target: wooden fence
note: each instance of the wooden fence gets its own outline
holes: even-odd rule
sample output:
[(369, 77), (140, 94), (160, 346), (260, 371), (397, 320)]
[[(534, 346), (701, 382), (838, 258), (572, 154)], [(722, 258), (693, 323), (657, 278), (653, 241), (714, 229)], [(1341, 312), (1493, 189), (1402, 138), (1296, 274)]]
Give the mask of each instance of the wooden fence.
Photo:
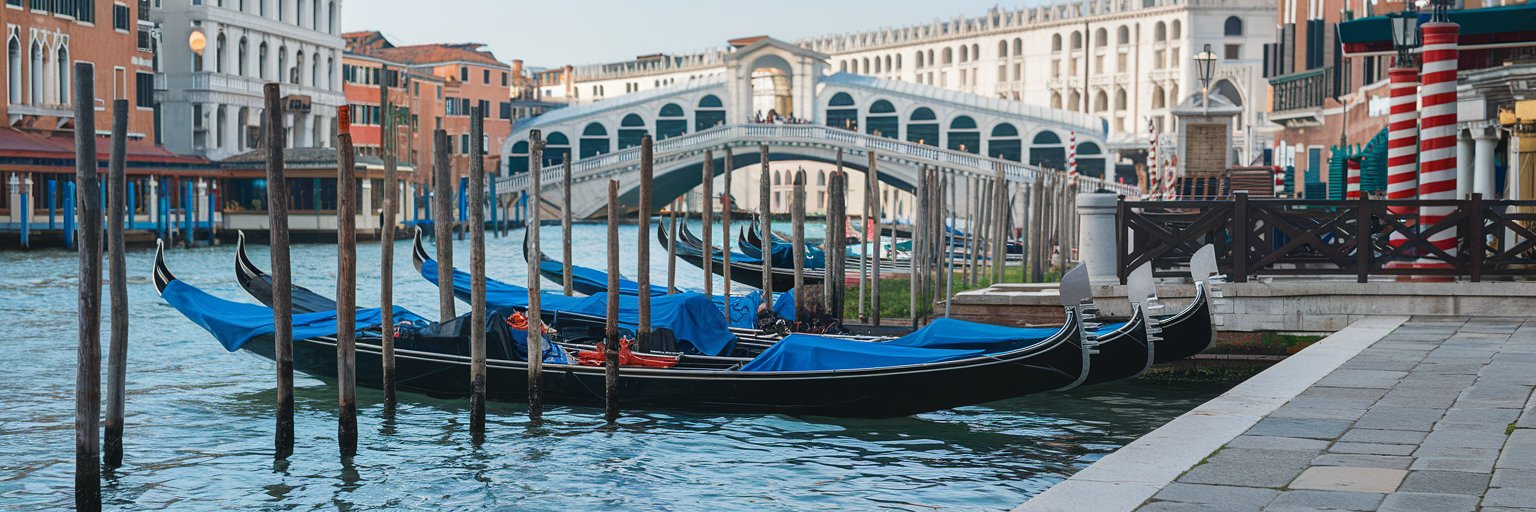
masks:
[[(1221, 270), (1235, 283), (1261, 276), (1355, 276), (1362, 284), (1371, 276), (1435, 276), (1464, 278), (1474, 281), (1536, 275), (1536, 201), (1484, 200), (1478, 194), (1467, 200), (1339, 200), (1251, 199), (1241, 191), (1230, 200), (1198, 201), (1127, 201), (1122, 197), (1117, 211), (1118, 273), (1123, 284), (1132, 269), (1151, 261), (1158, 276), (1177, 276), (1195, 250), (1208, 243), (1215, 245)], [(1454, 206), (1454, 211), (1437, 224), (1420, 229), (1414, 211), (1425, 206)], [(1428, 242), (1432, 236), (1453, 229), (1459, 236), (1455, 251), (1440, 250)]]

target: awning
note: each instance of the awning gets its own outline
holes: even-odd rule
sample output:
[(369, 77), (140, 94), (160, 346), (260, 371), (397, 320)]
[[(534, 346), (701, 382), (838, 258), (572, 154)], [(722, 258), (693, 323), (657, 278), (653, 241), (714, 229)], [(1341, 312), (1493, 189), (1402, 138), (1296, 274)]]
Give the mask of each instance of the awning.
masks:
[[(75, 141), (73, 136), (60, 133), (28, 132), (7, 127), (0, 129), (0, 159), (48, 159), (73, 161), (75, 157)], [(208, 161), (199, 157), (178, 155), (144, 140), (129, 140), (126, 144), (125, 157), (129, 163), (154, 165), (159, 164), (182, 166), (209, 165)], [(109, 160), (110, 137), (97, 136), (97, 147), (98, 161)]]
[[(1519, 5), (1452, 11), (1447, 13), (1450, 20), (1460, 25), (1460, 46), (1469, 49), (1536, 45), (1536, 4), (1528, 3)], [(1389, 16), (1383, 15), (1353, 20), (1339, 24), (1339, 36), (1347, 56), (1355, 56), (1365, 54), (1394, 52)], [(1428, 22), (1431, 14), (1426, 12), (1419, 15), (1419, 24)]]

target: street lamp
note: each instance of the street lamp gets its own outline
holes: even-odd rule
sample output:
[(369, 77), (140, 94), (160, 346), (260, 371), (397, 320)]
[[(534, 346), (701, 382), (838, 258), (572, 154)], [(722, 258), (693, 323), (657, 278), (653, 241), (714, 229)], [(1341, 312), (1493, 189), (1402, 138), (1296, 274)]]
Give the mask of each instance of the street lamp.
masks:
[(1205, 117), (1209, 117), (1209, 108), (1210, 104), (1209, 91), (1209, 87), (1213, 74), (1215, 64), (1217, 60), (1216, 54), (1212, 52), (1210, 44), (1205, 44), (1202, 51), (1197, 54), (1192, 58), (1195, 60), (1197, 74), (1203, 85), (1202, 89)]
[(1392, 32), (1393, 43), (1397, 53), (1397, 67), (1414, 67), (1413, 51), (1420, 46), (1420, 34), (1418, 30), (1418, 12), (1416, 3), (1411, 0), (1405, 0), (1403, 9), (1396, 13), (1389, 15)]
[(1428, 0), (1432, 7), (1431, 22), (1449, 22), (1447, 11), (1454, 5), (1454, 0)]

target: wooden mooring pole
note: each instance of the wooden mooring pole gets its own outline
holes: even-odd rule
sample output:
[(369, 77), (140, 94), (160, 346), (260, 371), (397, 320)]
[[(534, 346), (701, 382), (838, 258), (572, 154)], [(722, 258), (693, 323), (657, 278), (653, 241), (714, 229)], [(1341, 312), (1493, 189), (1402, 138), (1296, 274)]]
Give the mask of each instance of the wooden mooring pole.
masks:
[(396, 234), (397, 200), (399, 192), (396, 146), (398, 142), (395, 131), (398, 125), (390, 98), (387, 78), (389, 71), (386, 66), (383, 73), (387, 79), (380, 79), (380, 95), (384, 116), (383, 135), (381, 145), (384, 168), (383, 195), (383, 209), (380, 228), (380, 292), (381, 314), (381, 384), (386, 416), (393, 414), (397, 404), (395, 366), (393, 300), (393, 252)]
[[(872, 214), (871, 201), (873, 194), (870, 181), (871, 173), (866, 171), (864, 182), (860, 237), (859, 243), (860, 257), (859, 267), (857, 317), (860, 322), (867, 322), (868, 316), (866, 297), (868, 289), (868, 273), (871, 257), (870, 246), (871, 226), (876, 225), (871, 223)], [(873, 152), (871, 152), (871, 164), (873, 160)], [(869, 169), (873, 170), (872, 164)]]
[(769, 150), (766, 145), (760, 145), (759, 154), (761, 167), (760, 180), (760, 222), (762, 253), (761, 275), (762, 275), (763, 304), (771, 311), (773, 299), (773, 280), (771, 258), (772, 231), (771, 233), (770, 168)]
[(846, 287), (846, 243), (848, 222), (847, 218), (846, 187), (847, 174), (843, 171), (841, 163), (841, 148), (838, 152), (838, 167), (829, 180), (828, 205), (828, 230), (827, 241), (824, 245), (829, 256), (825, 280), (830, 284), (830, 289), (825, 292), (828, 307), (827, 311), (833, 322), (841, 324), (843, 318)]
[(669, 206), (667, 250), (667, 294), (673, 294), (677, 293), (676, 282), (676, 241), (679, 231), (677, 211), (681, 208), (682, 200), (679, 198), (673, 200)]
[[(791, 205), (794, 288), (793, 289), (797, 324), (808, 325), (806, 295), (804, 288), (805, 254), (804, 216), (806, 175), (802, 168), (794, 173)], [(765, 237), (763, 243), (763, 249), (765, 264), (771, 264), (771, 240)]]
[(1007, 241), (1006, 222), (1009, 211), (1006, 173), (999, 163), (995, 168), (996, 177), (994, 187), (992, 227), (991, 239), (992, 255), (992, 285), (1004, 282)]
[(265, 146), (266, 151), (267, 203), (269, 218), (270, 259), (272, 287), (272, 307), (274, 318), (274, 356), (277, 374), (277, 401), (275, 443), (275, 458), (284, 459), (292, 454), (294, 441), (294, 420), (291, 274), (288, 220), (288, 202), (290, 197), (285, 177), (284, 151), (286, 144), (286, 130), (280, 84), (268, 83), (264, 87), (266, 123)]
[(563, 164), (562, 187), (562, 205), (561, 209), (562, 217), (561, 221), (562, 231), (562, 253), (563, 295), (568, 296), (573, 296), (572, 256), (572, 194), (571, 190), (572, 182), (572, 169), (570, 159), (566, 159)]
[[(702, 192), (701, 197), (701, 208), (702, 242), (706, 252), (703, 261), (704, 292), (705, 296), (713, 296), (713, 259), (712, 255), (714, 227), (713, 222), (713, 190), (714, 168), (714, 154), (712, 149), (706, 149), (701, 179)], [(668, 258), (670, 262), (675, 262), (675, 258)], [(676, 264), (669, 263), (669, 267)]]
[(732, 214), (733, 205), (731, 177), (734, 168), (732, 150), (727, 146), (724, 150), (723, 171), (723, 185), (724, 191), (721, 195), (721, 217), (723, 237), (722, 242), (723, 249), (722, 258), (724, 314), (728, 324), (730, 320), (731, 304), (732, 270), (731, 266)]
[(926, 237), (926, 216), (928, 205), (928, 195), (927, 190), (929, 183), (928, 171), (926, 167), (919, 167), (917, 183), (914, 199), (916, 208), (912, 217), (912, 254), (911, 261), (913, 266), (909, 282), (909, 318), (912, 328), (916, 329), (919, 325), (919, 299), (923, 294), (923, 278), (927, 270)]
[(356, 305), (356, 206), (355, 175), (353, 146), (350, 133), (350, 107), (342, 106), (337, 109), (338, 146), (337, 207), (338, 274), (337, 281), (337, 325), (336, 342), (338, 402), (338, 443), (343, 459), (356, 455), (358, 438), (356, 400), (355, 335)]
[(126, 365), (128, 334), (128, 300), (127, 295), (124, 227), (127, 197), (126, 163), (125, 159), (129, 105), (127, 100), (120, 99), (113, 102), (109, 167), (108, 243), (110, 302), (110, 340), (108, 361), (107, 413), (105, 418), (104, 467), (109, 471), (121, 466), (123, 455), (123, 436), (125, 408)]
[[(605, 323), (605, 385), (604, 390), (605, 420), (611, 424), (619, 418), (619, 348), (620, 344), (617, 320), (619, 301), (619, 294), (614, 292), (607, 293)], [(618, 180), (610, 180), (608, 185), (607, 206), (607, 265), (608, 289), (615, 291), (619, 289), (618, 198)]]
[[(541, 257), (527, 259), (528, 306), (527, 311), (527, 384), (530, 422), (536, 424), (542, 420), (542, 381), (544, 345), (541, 300), (542, 279), (539, 267)], [(528, 186), (528, 216), (525, 223), (525, 233), (534, 255), (541, 255), (540, 233), (542, 212), (542, 166), (530, 166)], [(471, 257), (475, 275), (472, 286), (475, 303), (475, 326), (486, 326), (485, 299), (486, 288), (484, 234), (478, 227), (473, 233), (475, 255)], [(477, 407), (473, 412), (472, 427), (478, 427), (477, 439), (483, 439), (485, 426), (486, 376), (486, 362), (484, 329), (478, 327), (479, 341), (476, 345), (474, 384)], [(481, 161), (484, 112), (477, 107), (472, 110), (472, 143), (476, 162)], [(472, 167), (471, 188), (478, 191), (484, 180), (484, 169), (482, 164)]]
[[(443, 129), (434, 130), (433, 207), (433, 214), (438, 270), (439, 312), (440, 323), (447, 323), (455, 318), (455, 299), (453, 295), (453, 263), (452, 253), (454, 214), (451, 201), (455, 195), (449, 165), (448, 151), (449, 137)], [(537, 130), (531, 135), (536, 142)]]
[(100, 412), (101, 408), (100, 385), (101, 352), (100, 348), (101, 234), (102, 213), (100, 209), (94, 107), (94, 66), (84, 62), (75, 64), (75, 107), (76, 191), (74, 206), (79, 218), (78, 245), (79, 280), (77, 289), (78, 323), (77, 377), (75, 430), (76, 452), (75, 485), (75, 503), (78, 510), (101, 510)]
[(642, 137), (641, 147), (639, 204), (637, 214), (638, 269), (636, 282), (639, 290), (638, 321), (636, 336), (636, 350), (652, 350), (651, 329), (650, 261), (651, 237), (650, 231), (654, 182), (654, 171), (653, 142), (649, 135)]

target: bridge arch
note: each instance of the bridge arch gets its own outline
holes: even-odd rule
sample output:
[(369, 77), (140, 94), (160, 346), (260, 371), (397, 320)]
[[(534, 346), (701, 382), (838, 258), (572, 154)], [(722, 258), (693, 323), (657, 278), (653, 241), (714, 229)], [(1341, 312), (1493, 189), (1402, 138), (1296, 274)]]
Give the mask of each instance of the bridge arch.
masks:
[(987, 145), (986, 155), (995, 158), (1017, 162), (1022, 161), (1022, 141), (1018, 129), (1011, 122), (1003, 121), (995, 124), (990, 130)]
[(568, 136), (561, 132), (557, 131), (552, 131), (547, 134), (546, 139), (546, 144), (542, 156), (543, 163), (542, 165), (546, 167), (559, 164), (570, 158), (570, 141)]
[(859, 112), (858, 107), (852, 95), (847, 92), (837, 92), (829, 99), (826, 108), (826, 126), (848, 129), (857, 131), (859, 126)]
[(975, 119), (968, 115), (956, 115), (948, 122), (948, 131), (945, 135), (947, 149), (966, 152), (974, 154), (979, 154), (981, 150), (981, 139), (980, 132)]
[(600, 122), (591, 122), (584, 128), (579, 143), (579, 158), (586, 158), (610, 152), (610, 143), (608, 131)]
[(681, 106), (675, 103), (667, 103), (658, 110), (655, 126), (656, 140), (659, 141), (687, 133), (687, 115)]
[(1047, 129), (1037, 132), (1031, 136), (1029, 148), (1029, 164), (1059, 170), (1065, 168), (1066, 160), (1065, 145), (1061, 136), (1053, 130)]
[(900, 118), (893, 103), (889, 99), (879, 98), (869, 103), (868, 111), (865, 116), (866, 133), (892, 139), (900, 139), (900, 129), (901, 125)]
[(711, 94), (704, 94), (698, 101), (695, 113), (695, 132), (726, 124), (726, 113), (723, 103), (718, 96)]
[(618, 130), (617, 148), (621, 150), (633, 147), (637, 147), (641, 145), (643, 137), (649, 133), (646, 127), (646, 123), (643, 117), (635, 113), (631, 113), (624, 116), (620, 123), (620, 127)]
[(507, 175), (526, 173), (529, 169), (529, 143), (526, 141), (517, 141), (512, 145), (509, 153)]
[(924, 106), (914, 106), (907, 115), (908, 123), (906, 141), (937, 147), (941, 145), (939, 123), (937, 117), (931, 108)]

